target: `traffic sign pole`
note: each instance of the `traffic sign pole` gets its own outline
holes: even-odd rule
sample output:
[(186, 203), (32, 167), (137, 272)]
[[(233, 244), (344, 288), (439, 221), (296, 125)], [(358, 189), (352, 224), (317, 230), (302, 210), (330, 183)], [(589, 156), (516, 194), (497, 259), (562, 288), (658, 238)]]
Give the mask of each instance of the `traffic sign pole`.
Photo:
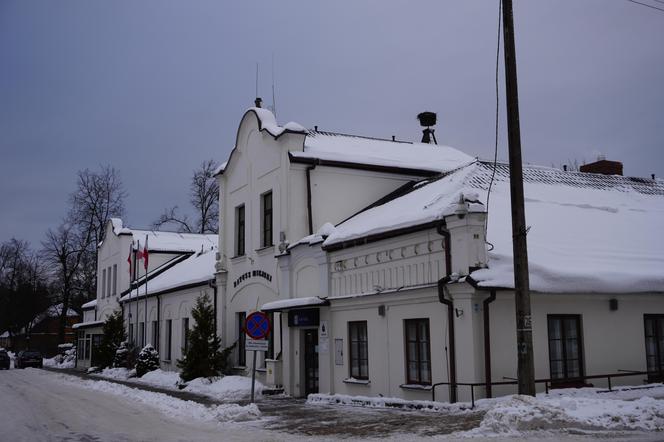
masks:
[(255, 384), (256, 364), (257, 351), (255, 349), (253, 352), (252, 374), (251, 395), (251, 403), (254, 403), (255, 391)]
[[(271, 325), (268, 317), (265, 313), (259, 312), (255, 312), (246, 317), (244, 328), (244, 333), (252, 340), (265, 342), (271, 331)], [(252, 345), (253, 351), (252, 373), (251, 396), (251, 403), (254, 403), (255, 393), (255, 386), (256, 364), (257, 351), (266, 351), (264, 350), (257, 350), (256, 346)]]

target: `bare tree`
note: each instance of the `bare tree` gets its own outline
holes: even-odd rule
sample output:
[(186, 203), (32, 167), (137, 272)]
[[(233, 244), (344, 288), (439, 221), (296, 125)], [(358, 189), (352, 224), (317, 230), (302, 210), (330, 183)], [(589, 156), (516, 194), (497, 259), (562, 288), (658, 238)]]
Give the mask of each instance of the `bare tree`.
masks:
[(78, 172), (76, 189), (70, 196), (70, 209), (67, 217), (57, 229), (48, 231), (45, 240), (42, 244), (45, 258), (50, 267), (54, 283), (63, 306), (60, 316), (59, 339), (63, 343), (68, 309), (72, 307), (76, 308), (96, 292), (97, 248), (103, 238), (104, 228), (111, 217), (121, 217), (124, 212), (124, 199), (127, 195), (123, 187), (118, 170), (108, 166), (102, 166), (98, 172), (87, 169)]
[(0, 245), (0, 306), (0, 330), (7, 330), (12, 337), (23, 329), (28, 337), (30, 333), (33, 322), (39, 313), (43, 312), (51, 303), (45, 280), (43, 268), (39, 255), (33, 252), (26, 241), (12, 239)]
[(165, 210), (158, 220), (152, 225), (157, 230), (168, 225), (176, 226), (177, 230), (181, 232), (196, 233), (218, 233), (219, 209), (219, 188), (218, 183), (214, 175), (217, 166), (214, 160), (207, 160), (200, 165), (194, 172), (191, 180), (190, 189), (190, 201), (196, 213), (196, 219), (192, 222), (188, 216), (184, 214), (180, 214), (177, 206)]
[(58, 334), (59, 342), (64, 342), (67, 313), (72, 303), (72, 299), (78, 291), (79, 295), (82, 287), (79, 285), (81, 273), (81, 263), (88, 250), (91, 234), (90, 230), (82, 237), (73, 224), (64, 222), (55, 230), (49, 229), (46, 234), (46, 238), (42, 243), (44, 259), (51, 269), (54, 287), (58, 295), (58, 299), (62, 304)]

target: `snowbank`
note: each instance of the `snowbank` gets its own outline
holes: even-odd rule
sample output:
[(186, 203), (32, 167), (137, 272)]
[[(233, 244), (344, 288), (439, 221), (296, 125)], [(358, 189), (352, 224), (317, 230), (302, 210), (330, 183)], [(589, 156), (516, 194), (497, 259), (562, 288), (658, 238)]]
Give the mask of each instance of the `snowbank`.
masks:
[(646, 396), (633, 401), (614, 399), (598, 399), (560, 396), (556, 398), (535, 398), (528, 396), (516, 395), (498, 402), (488, 410), (478, 428), (458, 434), (471, 437), (500, 436), (519, 436), (528, 431), (556, 430), (615, 431), (637, 430), (642, 431), (664, 431), (664, 402)]
[(257, 406), (253, 404), (242, 406), (235, 404), (223, 404), (207, 407), (196, 402), (183, 400), (164, 394), (145, 391), (106, 381), (90, 380), (78, 380), (72, 377), (62, 375), (63, 381), (70, 383), (71, 385), (119, 396), (133, 402), (138, 402), (150, 406), (171, 417), (189, 420), (192, 419), (213, 422), (238, 422), (258, 419), (261, 414)]
[[(249, 397), (251, 390), (251, 379), (243, 376), (225, 376), (211, 379), (203, 378), (197, 378), (185, 384), (184, 388), (180, 388), (181, 380), (178, 372), (158, 369), (147, 373), (140, 378), (135, 378), (135, 371), (124, 368), (107, 368), (94, 376), (111, 379), (124, 380), (134, 383), (181, 391), (185, 391), (202, 395), (218, 400), (231, 401), (245, 399)], [(256, 380), (255, 393), (260, 395), (265, 386)]]

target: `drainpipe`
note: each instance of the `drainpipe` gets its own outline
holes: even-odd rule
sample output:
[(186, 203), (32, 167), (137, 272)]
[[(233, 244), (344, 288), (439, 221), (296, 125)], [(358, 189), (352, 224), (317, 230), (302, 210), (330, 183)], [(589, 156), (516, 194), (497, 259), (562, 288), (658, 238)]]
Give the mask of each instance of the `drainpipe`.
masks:
[(157, 350), (159, 353), (160, 347), (161, 333), (160, 308), (161, 308), (160, 297), (161, 296), (157, 295), (157, 336), (155, 340), (155, 345), (157, 346)]
[(486, 394), (487, 399), (492, 397), (492, 389), (491, 382), (492, 378), (491, 367), (490, 333), (490, 319), (489, 304), (496, 300), (496, 290), (490, 290), (490, 296), (483, 301), (484, 331), (484, 344), (485, 372)]
[(448, 316), (449, 354), (450, 357), (449, 366), (450, 397), (450, 402), (454, 404), (457, 400), (456, 375), (455, 340), (454, 317), (453, 304), (452, 300), (445, 298), (445, 285), (451, 280), (450, 276), (452, 272), (451, 257), (451, 245), (450, 232), (447, 230), (445, 221), (443, 220), (436, 227), (437, 233), (444, 237), (446, 276), (438, 281), (438, 291), (439, 301), (447, 306), (448, 312)]
[(307, 201), (308, 217), (308, 221), (309, 235), (312, 235), (314, 233), (313, 230), (312, 198), (311, 179), (311, 171), (315, 169), (319, 161), (316, 159), (313, 165), (306, 168), (307, 192)]
[(212, 280), (208, 281), (208, 286), (213, 289), (213, 297), (214, 319), (214, 325), (215, 337), (217, 334), (217, 286), (216, 281)]

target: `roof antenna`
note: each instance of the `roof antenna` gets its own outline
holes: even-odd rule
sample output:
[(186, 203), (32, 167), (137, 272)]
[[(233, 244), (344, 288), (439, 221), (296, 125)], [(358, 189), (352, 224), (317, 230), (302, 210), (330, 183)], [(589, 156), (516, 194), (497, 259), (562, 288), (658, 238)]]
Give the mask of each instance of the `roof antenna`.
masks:
[(255, 99), (254, 103), (256, 108), (261, 108), (262, 99), (258, 96), (258, 90), (259, 70), (259, 63), (256, 63), (256, 69), (255, 90)]
[(277, 116), (276, 108), (275, 87), (274, 63), (274, 53), (272, 53), (272, 104), (271, 109), (275, 117)]

